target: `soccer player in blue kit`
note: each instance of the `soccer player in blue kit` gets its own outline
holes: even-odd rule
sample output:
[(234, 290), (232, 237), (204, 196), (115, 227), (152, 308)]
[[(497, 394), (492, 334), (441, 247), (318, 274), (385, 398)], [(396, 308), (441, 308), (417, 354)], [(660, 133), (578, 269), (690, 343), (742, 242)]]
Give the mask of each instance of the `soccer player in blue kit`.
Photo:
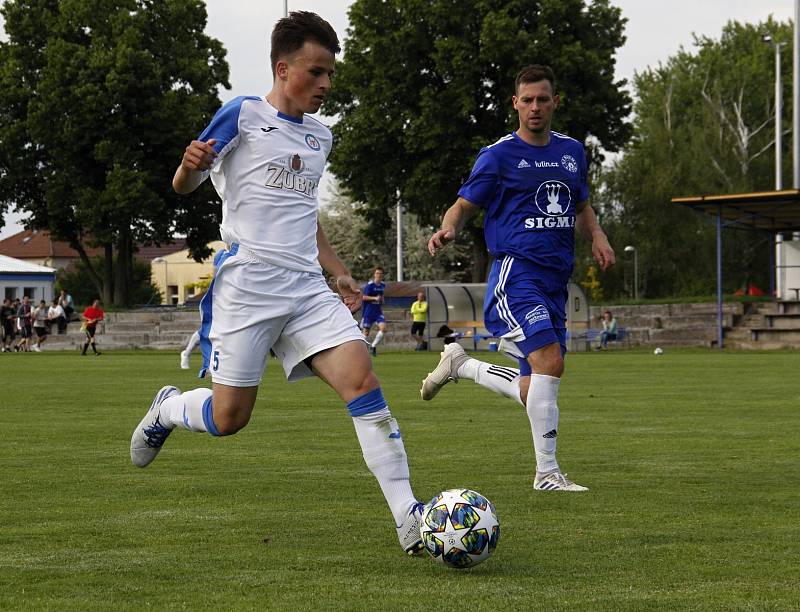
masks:
[(432, 256), (457, 237), (467, 220), (483, 209), (485, 240), (494, 260), (490, 273), (484, 304), (484, 324), (501, 342), (501, 350), (519, 360), (519, 371), (470, 359), (457, 343), (447, 344), (437, 367), (423, 382), (421, 397), (429, 401), (448, 381), (466, 378), (525, 405), (531, 425), (536, 459), (535, 490), (587, 491), (585, 487), (570, 481), (555, 461), (559, 411), (556, 398), (564, 368), (567, 286), (574, 264), (574, 229), (592, 242), (592, 254), (602, 270), (610, 269), (616, 258), (590, 204), (585, 150), (580, 142), (551, 130), (552, 115), (559, 103), (553, 71), (547, 66), (530, 65), (518, 72), (512, 103), (519, 116), (519, 129), (480, 150), (471, 174), (458, 192), (458, 199), (445, 213), (441, 228), (429, 240), (428, 249)]
[(374, 269), (373, 275), (373, 279), (364, 286), (362, 292), (362, 328), (365, 339), (368, 339), (371, 327), (377, 323), (378, 331), (370, 347), (373, 356), (377, 356), (377, 348), (384, 336), (387, 328), (381, 305), (384, 300), (385, 284), (383, 281), (384, 269), (379, 266)]
[[(274, 85), (267, 97), (238, 97), (223, 106), (197, 140), (190, 142), (172, 181), (177, 193), (191, 193), (209, 176), (222, 201), (223, 217), (220, 232), (228, 247), (216, 254), (214, 279), (201, 303), (200, 339), (203, 356), (203, 371), (210, 370), (214, 389), (199, 388), (183, 392), (171, 385), (161, 388), (131, 438), (130, 452), (133, 464), (142, 468), (152, 462), (175, 427), (220, 437), (235, 434), (249, 423), (270, 348), (281, 361), (289, 381), (316, 375), (333, 388), (348, 408), (366, 464), (377, 480), (392, 512), (401, 546), (409, 555), (422, 552), (419, 524), (421, 506), (412, 493), (407, 457), (400, 431), (385, 401), (362, 334), (351, 313), (361, 305), (360, 289), (318, 225), (317, 189), (332, 142), (331, 130), (307, 114), (317, 112), (331, 86), (336, 54), (341, 49), (333, 27), (314, 13), (298, 11), (278, 21), (271, 35), (271, 57)], [(341, 299), (328, 287), (322, 270), (334, 277)]]

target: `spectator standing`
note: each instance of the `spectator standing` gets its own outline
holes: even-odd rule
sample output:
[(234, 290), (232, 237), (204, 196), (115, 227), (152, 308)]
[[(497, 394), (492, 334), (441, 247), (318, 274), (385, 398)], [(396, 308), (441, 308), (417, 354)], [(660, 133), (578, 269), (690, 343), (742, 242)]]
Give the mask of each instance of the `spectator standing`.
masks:
[(21, 334), (21, 338), (15, 348), (16, 351), (29, 351), (31, 346), (32, 328), (32, 317), (33, 311), (29, 297), (25, 294), (17, 310), (17, 326)]
[(73, 298), (67, 291), (62, 289), (60, 293), (59, 301), (59, 305), (63, 308), (65, 315), (64, 332), (65, 334), (67, 325), (71, 320), (72, 316), (75, 310)]
[(0, 309), (0, 325), (2, 336), (2, 352), (11, 352), (11, 346), (16, 334), (15, 326), (16, 316), (16, 312), (9, 298), (5, 298)]
[(86, 308), (82, 315), (83, 325), (86, 335), (86, 341), (83, 346), (82, 351), (82, 355), (86, 355), (87, 348), (91, 345), (94, 355), (98, 356), (102, 354), (96, 349), (95, 340), (95, 336), (97, 324), (104, 319), (104, 312), (100, 306), (100, 300), (96, 299), (90, 307)]
[(412, 317), (411, 335), (415, 340), (417, 344), (415, 350), (419, 351), (427, 349), (427, 344), (424, 340), (423, 335), (427, 320), (428, 304), (426, 300), (425, 292), (420, 291), (417, 296), (417, 300), (412, 305), (410, 310)]
[(54, 298), (51, 303), (51, 305), (48, 310), (47, 317), (50, 326), (54, 323), (57, 325), (58, 334), (64, 334), (66, 331), (66, 315), (64, 309), (60, 304), (58, 298)]
[(48, 320), (47, 316), (48, 312), (48, 308), (45, 300), (41, 300), (38, 306), (32, 312), (33, 327), (36, 337), (36, 343), (31, 346), (32, 350), (36, 352), (41, 352), (41, 347), (46, 340), (48, 333), (47, 324)]

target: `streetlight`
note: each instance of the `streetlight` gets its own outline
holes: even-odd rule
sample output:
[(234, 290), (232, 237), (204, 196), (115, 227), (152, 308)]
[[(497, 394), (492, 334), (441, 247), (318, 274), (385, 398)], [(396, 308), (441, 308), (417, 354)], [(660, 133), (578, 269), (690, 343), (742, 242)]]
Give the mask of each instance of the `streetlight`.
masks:
[(164, 295), (165, 303), (171, 304), (171, 299), (169, 295), (168, 272), (168, 262), (165, 258), (161, 257), (157, 257), (152, 260), (152, 263), (164, 264), (165, 272), (164, 271), (165, 276), (164, 283), (165, 291)]
[(632, 252), (634, 257), (634, 299), (637, 300), (639, 299), (638, 281), (638, 259), (636, 247), (629, 245), (623, 248), (625, 252)]

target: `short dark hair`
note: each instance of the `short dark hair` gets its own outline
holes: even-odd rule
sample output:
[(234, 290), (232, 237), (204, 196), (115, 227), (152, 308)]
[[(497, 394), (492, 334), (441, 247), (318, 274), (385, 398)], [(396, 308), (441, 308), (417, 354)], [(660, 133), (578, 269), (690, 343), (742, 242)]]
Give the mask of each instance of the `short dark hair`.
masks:
[(532, 64), (523, 67), (518, 73), (515, 80), (515, 93), (519, 91), (520, 85), (524, 83), (533, 83), (545, 80), (550, 82), (554, 95), (556, 91), (555, 75), (551, 67), (544, 65), (536, 64)]
[(270, 57), (273, 76), (278, 59), (299, 50), (308, 39), (323, 46), (334, 54), (340, 53), (340, 46), (337, 34), (329, 23), (315, 13), (307, 11), (293, 11), (288, 16), (279, 20), (273, 29), (271, 37), (271, 50)]
[(381, 272), (385, 272), (384, 268), (381, 266), (377, 266), (374, 268), (374, 272), (380, 270)]

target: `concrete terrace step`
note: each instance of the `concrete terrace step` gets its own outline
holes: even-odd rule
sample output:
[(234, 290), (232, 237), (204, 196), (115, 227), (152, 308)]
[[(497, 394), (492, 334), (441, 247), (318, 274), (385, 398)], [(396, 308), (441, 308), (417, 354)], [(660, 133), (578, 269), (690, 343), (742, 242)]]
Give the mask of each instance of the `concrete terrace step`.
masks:
[(800, 313), (783, 313), (781, 314), (768, 314), (764, 315), (765, 323), (763, 327), (767, 327), (777, 329), (800, 329)]

